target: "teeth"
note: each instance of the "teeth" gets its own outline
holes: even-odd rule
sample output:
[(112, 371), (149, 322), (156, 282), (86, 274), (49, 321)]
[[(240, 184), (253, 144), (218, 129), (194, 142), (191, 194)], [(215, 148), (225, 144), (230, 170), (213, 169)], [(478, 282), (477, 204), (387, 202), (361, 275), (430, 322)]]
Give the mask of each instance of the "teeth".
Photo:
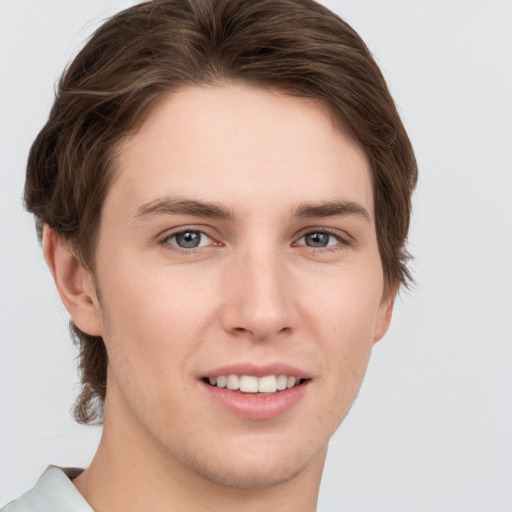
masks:
[(258, 391), (264, 393), (272, 393), (276, 392), (277, 389), (276, 378), (274, 375), (269, 375), (271, 376), (266, 376), (259, 379), (258, 386)]
[(287, 381), (288, 379), (286, 375), (279, 375), (277, 378), (276, 384), (277, 390), (283, 390), (287, 388)]
[(294, 376), (278, 375), (268, 375), (259, 378), (255, 376), (230, 374), (226, 376), (210, 377), (208, 379), (211, 385), (221, 388), (226, 388), (235, 391), (240, 391), (244, 393), (273, 393), (294, 387), (301, 381)]
[(227, 389), (232, 390), (238, 390), (239, 388), (240, 378), (236, 375), (232, 374), (227, 376), (227, 383), (226, 385)]
[(240, 383), (239, 387), (240, 391), (245, 392), (254, 393), (258, 392), (259, 388), (258, 379), (257, 377), (244, 375), (240, 377)]

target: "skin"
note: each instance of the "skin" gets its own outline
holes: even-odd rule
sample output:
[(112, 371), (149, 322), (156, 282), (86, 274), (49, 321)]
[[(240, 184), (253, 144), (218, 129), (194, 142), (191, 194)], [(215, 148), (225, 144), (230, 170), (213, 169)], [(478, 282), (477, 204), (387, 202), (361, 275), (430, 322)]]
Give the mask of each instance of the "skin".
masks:
[[(69, 243), (47, 228), (44, 235), (44, 252), (64, 303), (80, 330), (103, 337), (110, 357), (103, 439), (91, 466), (73, 482), (96, 511), (177, 510), (314, 511), (329, 439), (343, 419), (354, 401), (364, 375), (373, 344), (384, 335), (391, 317), (393, 294), (384, 297), (383, 272), (376, 239), (370, 166), (364, 153), (322, 103), (241, 85), (184, 89), (161, 100), (136, 134), (124, 141), (119, 152), (117, 173), (103, 206), (94, 277), (74, 259)], [(301, 402), (272, 420), (250, 420), (227, 410), (206, 394), (199, 378), (223, 365), (241, 363), (264, 364), (284, 362), (305, 371), (310, 379)], [(166, 204), (167, 199), (214, 203), (231, 217), (217, 217), (208, 212), (174, 212)], [(347, 202), (361, 212), (309, 211), (309, 216), (296, 214), (299, 206)], [(180, 249), (175, 233), (185, 228), (202, 238), (199, 248)], [(327, 247), (308, 246), (319, 231)]]

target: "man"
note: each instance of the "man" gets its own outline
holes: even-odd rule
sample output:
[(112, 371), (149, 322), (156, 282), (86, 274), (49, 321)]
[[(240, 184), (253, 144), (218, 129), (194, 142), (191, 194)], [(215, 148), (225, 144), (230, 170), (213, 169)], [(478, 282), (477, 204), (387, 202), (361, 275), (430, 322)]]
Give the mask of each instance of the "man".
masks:
[(104, 422), (102, 439), (91, 465), (83, 471), (50, 468), (27, 494), (4, 510), (239, 510), (314, 511), (329, 439), (346, 415), (361, 384), (372, 347), (388, 329), (396, 290), (408, 280), (405, 247), (416, 168), (413, 152), (381, 74), (362, 41), (349, 26), (326, 9), (310, 0), (156, 0), (127, 9), (104, 24), (78, 55), (62, 79), (50, 118), (32, 146), (28, 164), (25, 197), (28, 210), (35, 214), (45, 256), (79, 343), (82, 390), (74, 412), (79, 423)]

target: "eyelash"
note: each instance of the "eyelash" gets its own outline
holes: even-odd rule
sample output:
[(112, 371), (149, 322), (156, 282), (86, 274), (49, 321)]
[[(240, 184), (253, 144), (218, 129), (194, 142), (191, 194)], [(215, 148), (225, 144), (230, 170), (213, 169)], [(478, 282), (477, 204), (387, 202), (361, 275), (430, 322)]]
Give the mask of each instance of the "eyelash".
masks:
[(189, 233), (198, 233), (202, 236), (205, 236), (212, 240), (214, 246), (216, 245), (218, 246), (223, 245), (218, 242), (216, 242), (214, 238), (210, 236), (203, 230), (195, 228), (185, 227), (170, 233), (165, 234), (159, 241), (160, 245), (161, 245), (167, 250), (181, 254), (188, 254), (188, 255), (197, 253), (197, 251), (202, 249), (205, 247), (189, 248), (184, 248), (180, 247), (176, 244), (170, 243), (170, 240), (182, 234)]
[(312, 247), (305, 244), (299, 244), (296, 242), (294, 242), (294, 246), (299, 245), (306, 247), (315, 253), (319, 252), (323, 253), (330, 252), (336, 252), (342, 250), (351, 245), (352, 245), (352, 241), (348, 235), (344, 236), (341, 235), (340, 232), (324, 228), (320, 228), (316, 229), (313, 229), (303, 233), (297, 240), (303, 240), (306, 236), (314, 234), (323, 234), (328, 235), (336, 239), (338, 243), (334, 245), (330, 246), (322, 247)]
[[(305, 247), (314, 253), (336, 252), (342, 250), (352, 245), (352, 241), (349, 235), (343, 236), (337, 231), (324, 228), (311, 229), (302, 233), (291, 245)], [(170, 243), (171, 240), (181, 234), (190, 233), (198, 233), (202, 236), (208, 237), (213, 243), (207, 245), (206, 247), (217, 246), (222, 246), (222, 244), (216, 241), (203, 230), (195, 228), (185, 227), (173, 232), (167, 233), (159, 240), (159, 244), (163, 246), (167, 250), (188, 255), (195, 254), (204, 247), (190, 248), (183, 248), (174, 243)], [(332, 246), (320, 247), (314, 247), (303, 244), (297, 242), (312, 234), (324, 234), (336, 239), (338, 243)]]

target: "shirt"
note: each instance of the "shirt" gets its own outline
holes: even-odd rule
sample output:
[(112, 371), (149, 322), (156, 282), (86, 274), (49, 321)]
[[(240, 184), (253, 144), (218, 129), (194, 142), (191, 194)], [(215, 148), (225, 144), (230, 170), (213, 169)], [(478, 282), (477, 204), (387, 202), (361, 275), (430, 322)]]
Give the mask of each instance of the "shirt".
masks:
[(94, 512), (94, 511), (72, 483), (71, 479), (79, 475), (84, 470), (76, 468), (61, 468), (54, 466), (49, 466), (32, 489), (28, 491), (19, 498), (11, 502), (1, 509), (0, 512)]
[(54, 466), (49, 466), (39, 479), (33, 488), (25, 493), (19, 498), (11, 502), (1, 509), (0, 512), (94, 512), (70, 480), (78, 475), (84, 470), (76, 468), (61, 468)]

